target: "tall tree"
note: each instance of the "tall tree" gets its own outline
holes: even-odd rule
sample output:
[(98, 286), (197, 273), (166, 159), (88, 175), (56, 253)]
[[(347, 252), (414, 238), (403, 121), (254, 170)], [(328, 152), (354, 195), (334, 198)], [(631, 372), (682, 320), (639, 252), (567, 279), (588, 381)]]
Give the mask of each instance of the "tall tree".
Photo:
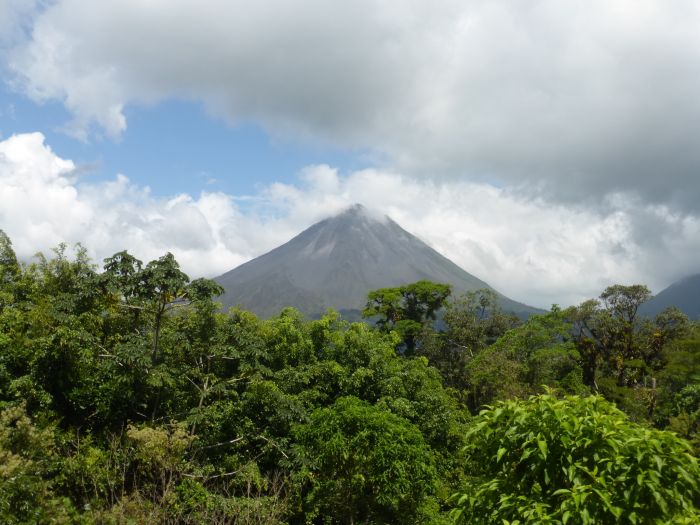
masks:
[(605, 289), (600, 297), (605, 311), (611, 320), (608, 329), (615, 334), (611, 339), (611, 344), (608, 348), (608, 362), (616, 369), (618, 386), (623, 386), (626, 381), (625, 373), (626, 369), (626, 361), (640, 357), (639, 339), (635, 337), (638, 327), (638, 312), (641, 305), (652, 297), (650, 290), (644, 285), (614, 285)]
[(443, 318), (445, 325), (442, 331), (425, 330), (421, 337), (420, 354), (428, 358), (429, 362), (441, 372), (446, 385), (461, 390), (467, 388), (465, 369), (467, 363), (509, 330), (519, 325), (521, 321), (514, 315), (505, 313), (500, 309), (498, 295), (491, 289), (482, 289), (465, 293), (451, 300), (446, 306)]
[(586, 301), (576, 308), (570, 309), (566, 312), (574, 325), (574, 335), (581, 358), (584, 377), (584, 383), (595, 388), (595, 374), (601, 358), (615, 374), (618, 386), (623, 386), (634, 379), (629, 376), (631, 362), (642, 356), (641, 341), (638, 335), (641, 324), (638, 315), (639, 307), (651, 297), (651, 293), (645, 285), (635, 285), (627, 286), (618, 284), (606, 288), (600, 296), (600, 300), (592, 300)]
[(11, 241), (4, 231), (0, 228), (0, 285), (6, 283), (15, 276), (16, 276), (19, 271), (19, 265)]
[(435, 320), (437, 311), (444, 306), (451, 292), (451, 285), (443, 284), (423, 280), (411, 284), (392, 288), (384, 288), (372, 291), (368, 295), (368, 301), (362, 314), (364, 318), (378, 317), (377, 325), (381, 330), (386, 332), (394, 330), (402, 337), (402, 349), (406, 355), (413, 355), (415, 351), (418, 337), (426, 324)]
[(5, 305), (13, 302), (14, 291), (12, 286), (18, 277), (20, 269), (12, 244), (9, 238), (1, 228), (0, 231), (0, 312)]

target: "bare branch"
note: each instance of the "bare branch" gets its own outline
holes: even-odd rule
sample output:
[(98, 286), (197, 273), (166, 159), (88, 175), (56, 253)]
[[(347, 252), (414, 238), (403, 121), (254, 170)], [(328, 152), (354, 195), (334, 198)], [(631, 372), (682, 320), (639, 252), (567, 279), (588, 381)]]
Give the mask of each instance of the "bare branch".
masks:
[(203, 479), (208, 480), (232, 476), (237, 474), (241, 472), (249, 465), (254, 462), (264, 454), (260, 453), (248, 462), (241, 468), (237, 470), (220, 474), (210, 476), (206, 475), (183, 474), (184, 477), (199, 479)]
[(236, 438), (226, 441), (218, 443), (211, 445), (200, 447), (195, 450), (203, 450), (224, 446), (238, 442), (242, 441), (247, 436), (243, 436)]
[(200, 387), (191, 379), (185, 373), (184, 376), (191, 384), (196, 387), (198, 391), (202, 392), (202, 388)]
[(272, 445), (287, 459), (289, 459), (289, 456), (273, 441), (266, 437), (262, 435), (258, 435), (257, 437), (262, 439)]
[(123, 308), (139, 310), (146, 310), (146, 308), (142, 306), (133, 305), (124, 303), (119, 303), (119, 305), (118, 306)]

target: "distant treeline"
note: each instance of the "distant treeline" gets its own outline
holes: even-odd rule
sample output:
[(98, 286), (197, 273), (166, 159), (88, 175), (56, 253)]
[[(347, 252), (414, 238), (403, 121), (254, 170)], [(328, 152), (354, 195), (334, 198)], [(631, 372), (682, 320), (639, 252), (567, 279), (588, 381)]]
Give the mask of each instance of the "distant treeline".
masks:
[[(700, 326), (672, 308), (650, 320), (636, 314), (650, 293), (645, 286), (611, 286), (596, 300), (521, 320), (500, 310), (496, 296), (486, 289), (453, 298), (449, 286), (426, 281), (370, 292), (364, 313), (372, 323), (347, 323), (334, 311), (312, 322), (290, 307), (267, 321), (239, 309), (221, 314), (215, 299), (223, 290), (210, 279), (189, 280), (171, 253), (145, 264), (123, 251), (107, 259), (99, 271), (80, 246), (70, 255), (65, 245), (27, 265), (18, 262), (9, 239), (0, 230), (0, 523), (170, 524), (351, 524), (700, 523), (700, 471), (696, 457), (700, 449)], [(433, 321), (437, 311), (444, 312), (438, 329)]]

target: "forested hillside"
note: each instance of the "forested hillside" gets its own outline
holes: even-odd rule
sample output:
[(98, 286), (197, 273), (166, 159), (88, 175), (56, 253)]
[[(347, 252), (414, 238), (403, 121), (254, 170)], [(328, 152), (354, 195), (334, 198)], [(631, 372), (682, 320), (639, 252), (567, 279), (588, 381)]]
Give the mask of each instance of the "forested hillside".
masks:
[[(360, 524), (535, 523), (698, 523), (700, 469), (696, 458), (700, 448), (700, 327), (672, 308), (650, 320), (636, 314), (650, 292), (643, 286), (613, 286), (576, 308), (553, 310), (524, 322), (499, 310), (496, 296), (487, 290), (453, 297), (449, 286), (426, 282), (371, 292), (365, 313), (371, 323), (348, 323), (331, 311), (320, 320), (309, 321), (291, 307), (266, 321), (240, 309), (221, 314), (216, 299), (222, 288), (206, 279), (189, 280), (170, 253), (145, 264), (123, 251), (109, 258), (98, 269), (79, 246), (73, 253), (64, 246), (28, 265), (18, 263), (9, 239), (0, 231), (0, 523)], [(439, 330), (433, 323), (437, 310), (444, 310)]]

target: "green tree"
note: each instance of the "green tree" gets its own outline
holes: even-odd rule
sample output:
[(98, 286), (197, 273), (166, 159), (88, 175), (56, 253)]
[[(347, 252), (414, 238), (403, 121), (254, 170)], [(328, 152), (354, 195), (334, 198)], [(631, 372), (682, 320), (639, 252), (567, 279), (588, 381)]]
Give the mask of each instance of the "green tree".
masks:
[(614, 333), (607, 350), (607, 360), (616, 371), (618, 386), (623, 386), (627, 379), (625, 375), (627, 361), (637, 359), (640, 355), (639, 340), (635, 337), (638, 326), (638, 311), (640, 306), (651, 298), (651, 291), (644, 285), (614, 285), (605, 289), (600, 297), (605, 311), (614, 322), (608, 329)]
[(584, 384), (597, 389), (596, 378), (597, 369), (601, 362), (606, 365), (609, 373), (614, 376), (617, 386), (625, 386), (638, 381), (643, 374), (644, 340), (640, 336), (642, 324), (638, 313), (641, 305), (651, 297), (651, 293), (645, 285), (635, 285), (627, 286), (618, 284), (607, 288), (600, 294), (600, 300), (588, 300), (576, 308), (568, 309), (567, 314), (574, 326), (574, 336), (581, 358)]
[(455, 496), (456, 508), (453, 515), (458, 523), (568, 523), (597, 524), (694, 522), (700, 517), (694, 505), (700, 497), (700, 468), (687, 443), (668, 432), (647, 428), (633, 423), (619, 410), (599, 396), (557, 398), (550, 393), (524, 400), (500, 402), (481, 413), (474, 423), (467, 437), (467, 469), (473, 476), (463, 492)]
[(351, 397), (339, 398), (333, 406), (315, 411), (308, 424), (299, 426), (295, 430), (302, 455), (309, 471), (308, 479), (309, 487), (304, 497), (308, 517), (319, 516), (325, 523), (418, 523), (421, 508), (435, 489), (437, 477), (432, 454), (417, 428), (404, 419)]
[(451, 286), (423, 280), (414, 283), (398, 287), (380, 289), (369, 292), (366, 306), (362, 313), (365, 318), (377, 317), (377, 326), (384, 331), (395, 330), (402, 338), (402, 348), (407, 356), (413, 355), (416, 348), (417, 341), (425, 325), (430, 322), (435, 320), (437, 311), (444, 306), (451, 292)]
[(651, 296), (647, 287), (640, 285), (628, 286), (616, 285), (608, 288), (602, 293), (600, 301), (590, 300), (566, 311), (566, 316), (573, 324), (572, 336), (580, 357), (584, 384), (611, 400), (636, 420), (666, 421), (672, 396), (668, 390), (676, 381), (662, 371), (669, 361), (669, 350), (689, 333), (690, 325), (687, 317), (676, 308), (668, 308), (652, 319), (639, 317), (639, 307)]
[(520, 320), (513, 314), (506, 313), (501, 309), (497, 293), (490, 289), (481, 289), (463, 294), (447, 304), (444, 319), (447, 326), (446, 336), (451, 344), (466, 351), (472, 357), (481, 350), (494, 342), (507, 332), (521, 324)]
[(0, 410), (0, 521), (7, 525), (42, 523), (71, 523), (76, 514), (70, 502), (57, 497), (54, 491), (54, 479), (58, 456), (55, 444), (53, 428), (39, 428), (27, 414), (24, 405), (16, 405)]
[(489, 288), (465, 293), (446, 304), (443, 320), (445, 325), (444, 330), (435, 331), (428, 327), (422, 332), (419, 353), (427, 357), (431, 365), (439, 369), (446, 386), (465, 391), (468, 387), (465, 370), (469, 361), (507, 332), (520, 324), (520, 320), (514, 315), (504, 313), (500, 308), (497, 294)]
[[(144, 338), (121, 338), (118, 354), (122, 354), (127, 360), (139, 365), (137, 370), (150, 371), (140, 377), (133, 375), (134, 368), (117, 372), (119, 377), (124, 377), (124, 371), (130, 376), (126, 381), (141, 391), (146, 385), (156, 392), (151, 403), (151, 419), (156, 418), (168, 386), (173, 388), (181, 371), (179, 366), (163, 362), (162, 337), (164, 326), (177, 316), (170, 315), (177, 309), (192, 308), (202, 322), (206, 322), (207, 330), (199, 330), (198, 335), (206, 340), (211, 339), (208, 335), (214, 333), (213, 317), (214, 309), (213, 298), (223, 293), (222, 287), (210, 280), (198, 279), (193, 281), (181, 270), (174, 256), (170, 253), (150, 262), (144, 268), (142, 262), (131, 255), (125, 250), (105, 259), (104, 272), (100, 277), (103, 289), (114, 297), (116, 310), (124, 310), (126, 314), (117, 325), (132, 334), (151, 333), (150, 359), (146, 359), (144, 352)], [(209, 365), (198, 362), (199, 374)], [(209, 386), (209, 380), (205, 379), (203, 385), (206, 390)], [(117, 360), (120, 355), (113, 355)]]
[(656, 373), (665, 365), (664, 350), (671, 344), (688, 336), (691, 329), (689, 318), (677, 307), (668, 307), (655, 316), (654, 319), (646, 319), (642, 322), (638, 335), (642, 339), (640, 357), (643, 361), (648, 373)]
[(560, 387), (570, 393), (578, 393), (585, 389), (581, 383), (581, 370), (578, 364), (578, 354), (574, 345), (571, 341), (571, 326), (566, 320), (564, 313), (554, 306), (552, 311), (546, 314), (532, 316), (523, 324), (506, 332), (494, 343), (483, 350), (467, 363), (465, 370), (470, 395), (469, 399), (470, 407), (473, 411), (478, 411), (484, 405), (494, 401), (523, 396), (540, 391), (543, 384), (554, 387)]
[[(5, 288), (16, 279), (20, 271), (20, 267), (15, 253), (12, 247), (11, 241), (2, 229), (0, 229), (0, 294), (3, 294)], [(3, 302), (2, 296), (0, 296), (0, 308), (2, 308)]]

